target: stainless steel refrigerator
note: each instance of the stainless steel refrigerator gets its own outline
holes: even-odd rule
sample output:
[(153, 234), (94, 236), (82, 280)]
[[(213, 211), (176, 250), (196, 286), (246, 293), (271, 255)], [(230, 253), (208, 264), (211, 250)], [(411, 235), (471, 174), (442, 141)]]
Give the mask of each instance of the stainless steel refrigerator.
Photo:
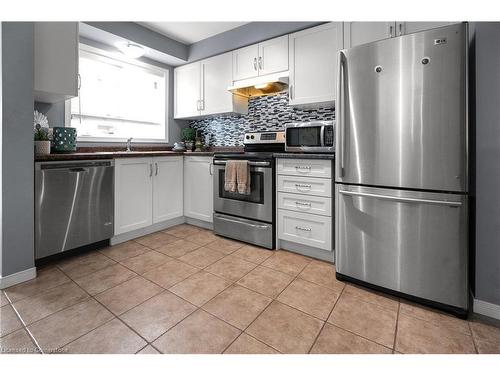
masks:
[(467, 38), (467, 24), (462, 23), (358, 46), (340, 52), (336, 116), (337, 120), (336, 159), (336, 259), (337, 277), (381, 288), (464, 316), (468, 309), (468, 197)]

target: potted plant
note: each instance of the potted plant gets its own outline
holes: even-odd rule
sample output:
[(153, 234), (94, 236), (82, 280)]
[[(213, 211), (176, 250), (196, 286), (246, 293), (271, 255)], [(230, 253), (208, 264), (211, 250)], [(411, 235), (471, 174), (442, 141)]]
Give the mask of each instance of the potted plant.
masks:
[(34, 113), (34, 131), (35, 153), (38, 155), (46, 155), (50, 154), (50, 148), (49, 131), (49, 126), (48, 121), (46, 116), (42, 114), (35, 110)]
[(188, 152), (193, 150), (194, 141), (196, 136), (196, 130), (190, 127), (188, 127), (181, 130), (181, 137), (184, 142), (185, 142), (186, 148)]

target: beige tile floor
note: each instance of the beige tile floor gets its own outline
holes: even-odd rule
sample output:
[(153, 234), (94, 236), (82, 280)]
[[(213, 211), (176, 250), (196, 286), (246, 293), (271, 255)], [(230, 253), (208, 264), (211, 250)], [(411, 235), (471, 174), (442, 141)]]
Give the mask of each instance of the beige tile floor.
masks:
[(475, 317), (466, 321), (389, 296), (337, 281), (333, 265), (284, 251), (271, 251), (216, 236), (210, 231), (185, 224), (104, 249), (64, 259), (40, 268), (36, 279), (12, 287), (0, 292), (0, 346), (3, 353), (130, 353), (148, 354), (171, 353), (479, 353), (500, 353), (500, 327), (496, 321), (488, 322)]

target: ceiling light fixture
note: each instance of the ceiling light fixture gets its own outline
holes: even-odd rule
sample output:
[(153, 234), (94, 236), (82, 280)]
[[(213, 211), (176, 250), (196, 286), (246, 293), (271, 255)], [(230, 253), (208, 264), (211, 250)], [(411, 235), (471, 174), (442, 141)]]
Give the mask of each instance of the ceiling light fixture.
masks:
[(145, 48), (142, 46), (134, 43), (128, 42), (120, 42), (122, 43), (117, 43), (116, 46), (124, 55), (130, 58), (136, 59), (144, 55), (146, 52)]

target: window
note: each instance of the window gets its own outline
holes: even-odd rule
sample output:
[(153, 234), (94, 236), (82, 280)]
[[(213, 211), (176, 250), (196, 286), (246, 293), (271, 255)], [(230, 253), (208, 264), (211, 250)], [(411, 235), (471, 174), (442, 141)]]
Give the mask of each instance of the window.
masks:
[(122, 142), (131, 137), (136, 141), (151, 142), (166, 142), (168, 131), (168, 70), (157, 67), (137, 61), (127, 61), (125, 57), (121, 58), (88, 46), (80, 45), (79, 67), (80, 81), (79, 97), (71, 99), (71, 126), (77, 128), (78, 141), (94, 141)]

